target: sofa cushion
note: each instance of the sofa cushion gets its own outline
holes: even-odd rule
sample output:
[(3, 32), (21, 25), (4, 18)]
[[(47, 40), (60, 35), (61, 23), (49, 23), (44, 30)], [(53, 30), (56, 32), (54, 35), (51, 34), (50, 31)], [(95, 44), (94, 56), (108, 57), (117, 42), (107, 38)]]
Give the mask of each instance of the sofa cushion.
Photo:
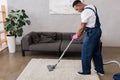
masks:
[(43, 32), (39, 34), (40, 38), (39, 43), (48, 43), (55, 42), (56, 41), (57, 33), (48, 33), (50, 32), (46, 33)]
[(59, 51), (59, 47), (61, 42), (61, 40), (57, 40), (56, 42), (52, 43), (43, 43), (33, 44), (29, 46), (29, 49), (35, 51), (55, 51), (55, 52)]
[[(82, 44), (74, 44), (72, 43), (69, 47), (67, 51), (65, 52), (81, 52), (82, 46)], [(65, 40), (63, 41), (62, 42), (60, 47), (60, 51), (63, 52), (70, 42), (71, 41)]]
[(40, 38), (37, 32), (31, 32), (31, 38), (33, 43), (35, 44), (39, 43)]

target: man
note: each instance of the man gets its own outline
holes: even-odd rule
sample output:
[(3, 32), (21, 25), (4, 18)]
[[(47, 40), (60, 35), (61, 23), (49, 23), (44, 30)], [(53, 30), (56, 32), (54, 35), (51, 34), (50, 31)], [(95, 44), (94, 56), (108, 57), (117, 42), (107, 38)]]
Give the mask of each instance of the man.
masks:
[(92, 5), (88, 5), (83, 3), (79, 0), (75, 0), (73, 3), (73, 5), (72, 5), (75, 10), (81, 13), (81, 22), (80, 27), (77, 33), (73, 35), (72, 39), (73, 38), (74, 39), (78, 39), (78, 37), (80, 37), (83, 32), (86, 31), (87, 33), (83, 42), (82, 51), (82, 72), (78, 72), (78, 73), (83, 75), (87, 75), (91, 74), (91, 62), (92, 58), (93, 58), (95, 69), (98, 74), (102, 76), (104, 75), (103, 64), (101, 52), (100, 43), (101, 31), (99, 18), (98, 16), (96, 7)]

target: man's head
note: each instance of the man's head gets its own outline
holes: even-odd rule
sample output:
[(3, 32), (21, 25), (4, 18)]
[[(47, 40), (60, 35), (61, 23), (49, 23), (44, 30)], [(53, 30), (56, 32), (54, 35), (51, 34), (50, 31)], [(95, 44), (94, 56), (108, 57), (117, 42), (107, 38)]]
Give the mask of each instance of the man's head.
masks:
[(79, 0), (75, 0), (72, 5), (75, 10), (79, 12), (82, 12), (84, 9), (85, 4), (84, 4)]

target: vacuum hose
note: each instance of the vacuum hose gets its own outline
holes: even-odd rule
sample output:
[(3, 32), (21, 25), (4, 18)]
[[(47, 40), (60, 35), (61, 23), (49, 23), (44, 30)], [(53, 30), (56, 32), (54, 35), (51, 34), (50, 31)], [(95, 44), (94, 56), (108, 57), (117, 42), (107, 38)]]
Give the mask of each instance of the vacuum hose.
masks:
[(116, 61), (117, 60), (113, 60), (111, 61), (105, 62), (104, 65), (110, 64), (114, 63), (118, 65), (120, 69), (120, 62)]

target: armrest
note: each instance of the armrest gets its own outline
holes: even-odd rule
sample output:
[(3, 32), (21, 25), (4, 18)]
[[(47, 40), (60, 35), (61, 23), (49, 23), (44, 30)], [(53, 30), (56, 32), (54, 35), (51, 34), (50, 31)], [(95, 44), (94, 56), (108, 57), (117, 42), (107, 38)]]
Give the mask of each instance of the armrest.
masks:
[(32, 40), (31, 36), (32, 32), (29, 33), (22, 38), (21, 42), (21, 46), (22, 50), (29, 50), (29, 46), (32, 44)]

